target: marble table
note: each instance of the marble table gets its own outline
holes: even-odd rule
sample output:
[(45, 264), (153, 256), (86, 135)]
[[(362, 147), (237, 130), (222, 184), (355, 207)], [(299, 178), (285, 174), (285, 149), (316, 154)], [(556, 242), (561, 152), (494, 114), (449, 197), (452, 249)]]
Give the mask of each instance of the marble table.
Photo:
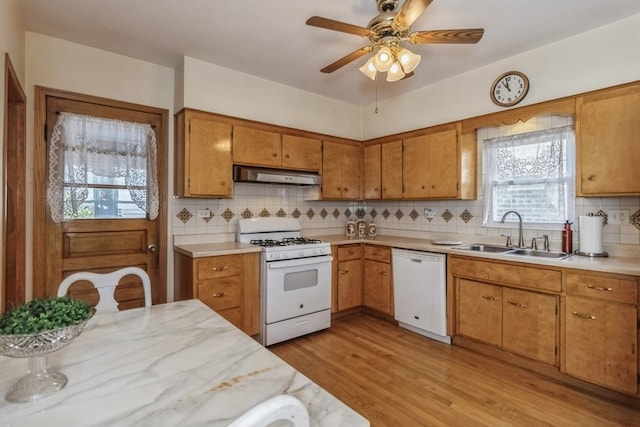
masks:
[(368, 421), (197, 300), (179, 302), (94, 316), (80, 336), (71, 344), (49, 356), (49, 365), (63, 372), (68, 378), (68, 385), (58, 392), (39, 401), (27, 403), (9, 403), (3, 398), (10, 386), (26, 373), (27, 359), (12, 359), (0, 356), (0, 426), (189, 426), (194, 425), (225, 426), (254, 406), (274, 396), (288, 394), (300, 400), (308, 410), (311, 426), (369, 426)]

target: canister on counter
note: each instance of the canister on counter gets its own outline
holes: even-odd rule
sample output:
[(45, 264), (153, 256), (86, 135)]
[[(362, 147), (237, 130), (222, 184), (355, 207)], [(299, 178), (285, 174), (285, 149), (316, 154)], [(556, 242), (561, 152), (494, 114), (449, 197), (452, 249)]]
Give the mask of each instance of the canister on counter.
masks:
[(367, 225), (365, 220), (360, 218), (357, 222), (357, 233), (359, 238), (366, 238), (367, 234)]
[(353, 220), (348, 220), (346, 223), (346, 236), (350, 238), (352, 238), (356, 236), (356, 222)]

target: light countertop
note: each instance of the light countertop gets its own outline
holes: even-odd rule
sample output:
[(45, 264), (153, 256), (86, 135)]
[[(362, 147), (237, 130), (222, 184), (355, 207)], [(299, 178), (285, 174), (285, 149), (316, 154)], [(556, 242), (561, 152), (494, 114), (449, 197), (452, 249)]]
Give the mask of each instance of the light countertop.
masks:
[(272, 397), (285, 394), (298, 398), (309, 411), (311, 426), (369, 426), (368, 421), (197, 300), (179, 302), (94, 316), (80, 336), (66, 347), (49, 355), (49, 366), (58, 369), (69, 378), (65, 388), (39, 401), (27, 403), (9, 403), (3, 398), (9, 387), (25, 374), (28, 366), (27, 359), (11, 359), (0, 355), (0, 426), (130, 426), (188, 426), (192, 425), (225, 426), (254, 406)]

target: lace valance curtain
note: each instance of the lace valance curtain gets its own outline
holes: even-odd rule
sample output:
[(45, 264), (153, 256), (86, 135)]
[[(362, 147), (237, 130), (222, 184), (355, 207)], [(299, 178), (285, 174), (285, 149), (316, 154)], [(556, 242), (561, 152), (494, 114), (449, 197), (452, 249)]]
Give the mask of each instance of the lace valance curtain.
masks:
[(573, 187), (565, 184), (574, 179), (573, 151), (574, 141), (574, 131), (572, 125), (551, 129), (484, 140), (483, 151), (485, 194), (484, 224), (501, 219), (491, 217), (495, 214), (500, 214), (514, 208), (513, 203), (518, 203), (525, 221), (537, 223), (557, 223), (573, 217)]
[(49, 147), (49, 180), (47, 196), (53, 221), (57, 223), (77, 217), (80, 205), (87, 200), (92, 177), (117, 178), (123, 179), (134, 203), (148, 214), (149, 219), (156, 219), (159, 208), (159, 195), (157, 179), (157, 150), (155, 134), (150, 125), (69, 113), (61, 113), (53, 130)]

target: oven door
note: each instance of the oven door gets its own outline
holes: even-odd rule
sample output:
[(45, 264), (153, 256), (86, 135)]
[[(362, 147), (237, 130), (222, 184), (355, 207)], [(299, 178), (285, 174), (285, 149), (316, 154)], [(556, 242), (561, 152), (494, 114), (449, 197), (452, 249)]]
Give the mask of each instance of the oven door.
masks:
[(265, 317), (265, 323), (269, 324), (311, 313), (331, 308), (331, 266), (332, 258), (330, 255), (289, 260), (266, 262), (263, 289), (263, 296), (265, 304), (263, 308), (263, 313)]

